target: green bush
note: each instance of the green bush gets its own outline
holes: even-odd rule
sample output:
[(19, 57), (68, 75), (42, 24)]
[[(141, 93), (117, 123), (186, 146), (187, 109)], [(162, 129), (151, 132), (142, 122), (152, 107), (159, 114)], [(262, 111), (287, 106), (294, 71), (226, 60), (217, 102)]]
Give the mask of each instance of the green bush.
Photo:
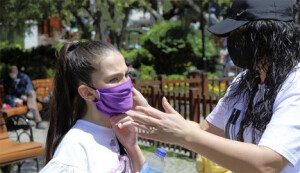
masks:
[(152, 56), (147, 49), (141, 48), (143, 49), (138, 49), (126, 50), (122, 49), (121, 52), (124, 57), (127, 60), (131, 60), (134, 64), (132, 65), (136, 68), (140, 68), (142, 64), (147, 65), (151, 65), (153, 64), (153, 60)]
[(14, 44), (10, 43), (7, 41), (2, 41), (4, 42), (0, 42), (0, 51), (3, 49), (15, 48), (19, 48), (22, 49), (22, 45), (18, 44)]
[(184, 80), (186, 77), (183, 75), (174, 74), (172, 75), (168, 75), (167, 78), (169, 81), (174, 80)]
[(153, 80), (154, 78), (155, 76), (156, 78), (156, 73), (153, 67), (153, 66), (144, 65), (142, 64), (140, 68), (139, 67), (138, 71), (140, 78), (140, 80), (143, 81)]
[[(180, 21), (174, 22), (163, 22), (153, 26), (149, 32), (142, 37), (143, 47), (147, 49), (153, 55), (154, 67), (158, 74), (182, 74), (189, 67), (196, 64), (197, 65), (199, 61), (202, 56), (201, 35), (200, 31), (195, 30), (185, 23)], [(209, 59), (217, 54), (217, 51), (215, 47), (213, 39), (206, 38), (206, 42), (207, 58)]]
[(28, 50), (18, 47), (8, 47), (3, 49), (2, 48), (0, 52), (1, 58), (1, 62), (3, 65), (1, 68), (1, 77), (7, 75), (9, 65), (17, 65), (20, 69), (18, 70), (22, 71), (27, 74), (32, 78), (30, 79), (36, 79), (53, 77), (54, 75), (54, 71), (56, 59), (55, 54), (55, 49), (50, 46), (39, 46), (39, 47)]

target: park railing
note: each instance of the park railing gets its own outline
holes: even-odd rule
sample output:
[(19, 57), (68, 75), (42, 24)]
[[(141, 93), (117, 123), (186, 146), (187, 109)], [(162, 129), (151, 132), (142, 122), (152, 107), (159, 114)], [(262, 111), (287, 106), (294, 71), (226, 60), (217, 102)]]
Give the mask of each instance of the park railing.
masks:
[[(157, 80), (150, 81), (144, 82), (140, 82), (136, 79), (132, 79), (135, 88), (139, 90), (146, 99), (151, 106), (160, 110), (164, 112), (162, 105), (162, 98), (165, 96), (174, 109), (180, 113), (185, 119), (193, 121), (200, 123), (213, 109), (217, 103), (219, 99), (223, 96), (227, 88), (232, 80), (232, 78), (208, 79), (206, 73), (197, 73), (190, 75), (187, 79), (181, 80), (169, 80), (164, 76), (159, 76)], [(139, 138), (139, 142), (146, 145), (153, 145), (157, 147), (163, 147), (170, 150), (187, 155), (192, 158), (196, 158), (196, 154), (182, 147), (151, 140)]]

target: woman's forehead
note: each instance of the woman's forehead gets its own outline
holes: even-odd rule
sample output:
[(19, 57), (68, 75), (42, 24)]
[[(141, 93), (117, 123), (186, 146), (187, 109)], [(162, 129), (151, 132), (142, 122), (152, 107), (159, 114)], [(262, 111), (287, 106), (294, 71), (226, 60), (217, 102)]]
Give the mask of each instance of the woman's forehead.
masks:
[(100, 59), (95, 65), (96, 70), (102, 73), (113, 72), (117, 72), (122, 71), (127, 69), (124, 58), (120, 53), (116, 52), (110, 52)]

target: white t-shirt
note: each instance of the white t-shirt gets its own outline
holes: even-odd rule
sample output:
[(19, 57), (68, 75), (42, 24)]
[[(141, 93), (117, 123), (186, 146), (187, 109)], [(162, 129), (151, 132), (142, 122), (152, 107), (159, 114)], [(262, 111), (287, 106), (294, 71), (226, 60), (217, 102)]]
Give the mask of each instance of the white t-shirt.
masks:
[(65, 172), (80, 173), (121, 173), (125, 173), (131, 172), (131, 163), (126, 155), (121, 156), (119, 146), (114, 131), (110, 128), (103, 127), (87, 121), (83, 120), (78, 120), (75, 124), (64, 137), (56, 149), (53, 158), (41, 171), (41, 173)]
[[(282, 171), (282, 173), (300, 173), (300, 64), (298, 64), (292, 71), (282, 86), (276, 97), (273, 107), (273, 114), (271, 119), (260, 139), (254, 142), (255, 144), (268, 147), (285, 157), (290, 163)], [(238, 101), (234, 106), (235, 100), (225, 104), (223, 97), (218, 103), (214, 110), (209, 114), (206, 120), (217, 127), (224, 130), (226, 137), (233, 140), (237, 140), (235, 135), (238, 133), (240, 124), (244, 116), (246, 106), (243, 102), (243, 99)], [(252, 143), (252, 131), (250, 127), (245, 129), (243, 136), (245, 142)], [(258, 92), (254, 98), (254, 102), (260, 98), (264, 89), (264, 85), (260, 85)], [(239, 79), (239, 75), (233, 82), (233, 85)], [(232, 92), (229, 88), (226, 94), (227, 95)]]

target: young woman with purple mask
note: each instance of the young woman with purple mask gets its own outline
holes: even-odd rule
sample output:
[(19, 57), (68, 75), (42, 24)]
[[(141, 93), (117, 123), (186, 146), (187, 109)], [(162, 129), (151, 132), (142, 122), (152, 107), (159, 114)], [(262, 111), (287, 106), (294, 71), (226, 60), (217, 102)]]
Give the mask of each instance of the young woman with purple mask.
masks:
[[(82, 43), (78, 42), (68, 43), (63, 46), (58, 54), (56, 74), (54, 80), (54, 89), (50, 112), (50, 124), (47, 138), (45, 166), (41, 172), (130, 172), (137, 172), (141, 169), (144, 159), (140, 149), (137, 144), (137, 133), (136, 128), (128, 123), (132, 120), (123, 113), (129, 110), (133, 107), (133, 96), (139, 93), (132, 86), (131, 80), (128, 76), (128, 70), (123, 57), (115, 47), (107, 43), (98, 41), (90, 41)], [(127, 125), (121, 128), (116, 124), (122, 124)]]

